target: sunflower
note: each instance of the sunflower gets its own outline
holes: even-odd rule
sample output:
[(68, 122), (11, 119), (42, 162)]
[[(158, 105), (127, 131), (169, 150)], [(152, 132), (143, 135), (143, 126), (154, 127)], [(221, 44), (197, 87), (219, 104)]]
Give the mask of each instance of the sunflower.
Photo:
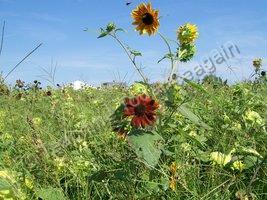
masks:
[(179, 40), (181, 44), (185, 44), (192, 43), (198, 38), (198, 34), (199, 35), (197, 26), (193, 24), (188, 23), (184, 25), (179, 27), (178, 32), (177, 30), (178, 40)]
[(182, 43), (178, 49), (178, 53), (179, 59), (181, 62), (187, 62), (192, 59), (196, 52), (196, 48), (195, 44), (189, 43), (183, 43), (183, 45)]
[(156, 120), (156, 111), (159, 107), (159, 104), (152, 99), (148, 96), (144, 94), (131, 99), (127, 98), (125, 100), (124, 116), (129, 117), (129, 116), (133, 116), (131, 122), (132, 126), (137, 127), (135, 128), (143, 127), (143, 128), (148, 125), (152, 125)]
[(159, 27), (159, 19), (158, 17), (159, 11), (152, 8), (151, 3), (146, 4), (142, 3), (135, 9), (133, 10), (131, 14), (133, 19), (134, 19), (133, 25), (136, 25), (136, 30), (139, 31), (140, 34), (148, 33), (149, 36), (156, 33)]

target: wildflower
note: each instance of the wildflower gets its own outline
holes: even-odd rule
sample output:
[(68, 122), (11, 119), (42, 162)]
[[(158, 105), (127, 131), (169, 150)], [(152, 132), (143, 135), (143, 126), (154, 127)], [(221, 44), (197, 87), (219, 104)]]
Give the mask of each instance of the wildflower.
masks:
[(253, 61), (253, 65), (256, 71), (258, 71), (262, 66), (262, 59), (260, 58), (255, 59)]
[(122, 140), (126, 140), (127, 132), (126, 130), (120, 129), (117, 131), (117, 135), (118, 139)]
[(169, 170), (172, 175), (176, 174), (177, 168), (178, 167), (176, 163), (174, 162), (172, 162), (169, 168)]
[(133, 25), (136, 25), (136, 30), (140, 32), (138, 33), (141, 34), (148, 33), (149, 36), (156, 33), (159, 27), (159, 17), (158, 19), (159, 12), (158, 10), (154, 10), (151, 5), (151, 3), (146, 4), (142, 3), (137, 8), (133, 10), (131, 14), (133, 19), (134, 19)]
[(198, 38), (198, 34), (199, 35), (197, 26), (193, 24), (188, 23), (184, 25), (179, 27), (178, 31), (177, 32), (177, 36), (180, 43), (181, 44), (187, 44), (192, 43)]
[(30, 188), (28, 189), (33, 189), (34, 185), (33, 180), (29, 177), (25, 177), (25, 180), (24, 180), (26, 187)]
[(188, 135), (192, 137), (197, 137), (197, 132), (193, 130), (191, 131), (190, 131)]
[(132, 120), (131, 121), (132, 126), (137, 127), (143, 127), (143, 128), (147, 125), (152, 125), (156, 120), (156, 112), (155, 112), (159, 107), (158, 103), (154, 100), (144, 94), (131, 99), (127, 98), (126, 97), (125, 102), (124, 114), (127, 118), (129, 116), (133, 116)]
[(66, 165), (65, 162), (66, 164), (66, 160), (62, 157), (58, 157), (54, 159), (55, 165), (60, 172)]
[(222, 153), (218, 152), (212, 152), (210, 155), (210, 159), (212, 160), (214, 164), (219, 164), (217, 165), (223, 166), (227, 165), (231, 160), (232, 159), (231, 154), (226, 155)]
[(191, 148), (190, 144), (185, 142), (186, 143), (182, 143), (181, 145), (181, 149), (186, 152), (190, 151), (191, 149)]
[(147, 94), (148, 93), (147, 88), (144, 84), (140, 83), (134, 83), (132, 86), (131, 84), (130, 91), (133, 95)]
[(176, 174), (178, 166), (175, 162), (172, 162), (170, 166), (169, 167), (170, 177), (169, 181), (169, 185), (170, 189), (173, 189), (171, 190), (175, 191), (177, 183), (177, 178)]
[(223, 117), (225, 123), (230, 123), (231, 121), (231, 120), (227, 114), (225, 113), (224, 112)]
[[(235, 195), (236, 199), (239, 200), (249, 200), (250, 199), (248, 193), (247, 195), (246, 191), (242, 190), (238, 191), (235, 193)], [(253, 197), (252, 199), (254, 199)]]
[(12, 139), (14, 139), (12, 135), (8, 133), (4, 133), (1, 135), (1, 139), (6, 142), (10, 142), (14, 140)]
[(83, 148), (88, 148), (88, 145), (86, 141), (83, 141), (81, 144)]
[(175, 191), (177, 183), (177, 179), (173, 176), (171, 176), (169, 181), (169, 185), (170, 189), (173, 189), (171, 190)]
[(38, 117), (36, 117), (32, 119), (32, 121), (35, 126), (39, 126), (42, 122), (42, 119)]
[(243, 171), (245, 166), (245, 164), (241, 161), (237, 161), (239, 160), (236, 161), (233, 163), (231, 168), (234, 170), (236, 170)]
[(247, 121), (261, 125), (263, 122), (263, 120), (259, 114), (260, 113), (258, 113), (254, 111), (249, 110), (245, 113), (244, 117), (246, 121), (247, 119)]
[(0, 118), (1, 120), (5, 118), (6, 116), (6, 115), (5, 111), (1, 110), (0, 111)]
[(241, 124), (236, 122), (235, 121), (232, 125), (232, 129), (236, 131), (240, 131), (242, 128)]

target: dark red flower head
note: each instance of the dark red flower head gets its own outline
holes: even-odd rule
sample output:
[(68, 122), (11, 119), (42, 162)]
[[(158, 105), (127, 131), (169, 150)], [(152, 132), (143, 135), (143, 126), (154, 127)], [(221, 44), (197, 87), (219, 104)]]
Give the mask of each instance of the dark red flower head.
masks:
[(133, 116), (132, 120), (131, 122), (132, 126), (139, 127), (144, 127), (148, 125), (152, 125), (156, 120), (156, 110), (158, 109), (159, 105), (156, 101), (145, 95), (138, 96), (132, 99), (126, 98), (125, 101), (124, 115), (127, 116)]

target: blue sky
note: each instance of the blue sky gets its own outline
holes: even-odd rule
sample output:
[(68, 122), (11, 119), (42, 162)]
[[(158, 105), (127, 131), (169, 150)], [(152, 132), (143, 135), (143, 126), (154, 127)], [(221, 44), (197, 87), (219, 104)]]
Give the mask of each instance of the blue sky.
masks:
[[(76, 80), (82, 80), (95, 85), (105, 81), (122, 80), (124, 76), (126, 83), (140, 79), (134, 72), (130, 63), (120, 48), (111, 38), (97, 39), (97, 30), (113, 20), (119, 27), (126, 29), (128, 33), (122, 33), (121, 37), (129, 46), (142, 52), (143, 56), (139, 61), (145, 68), (145, 72), (152, 81), (165, 79), (169, 65), (168, 61), (157, 64), (157, 60), (166, 53), (166, 48), (158, 35), (151, 37), (138, 35), (131, 23), (130, 11), (142, 1), (132, 0), (131, 6), (125, 6), (126, 0), (35, 0), (0, 0), (0, 23), (6, 22), (6, 32), (3, 51), (0, 60), (0, 70), (5, 74), (28, 52), (38, 44), (42, 42), (43, 46), (28, 59), (7, 79), (11, 83), (19, 78), (28, 81), (42, 78), (39, 76), (46, 76), (41, 68), (49, 69), (57, 65), (56, 82), (64, 83)], [(239, 47), (241, 53), (232, 59), (228, 60), (228, 64), (232, 66), (233, 72), (223, 64), (217, 67), (216, 74), (235, 82), (248, 77), (252, 70), (251, 65), (251, 60), (256, 57), (266, 58), (267, 48), (267, 0), (261, 0), (247, 1), (241, 0), (151, 0), (154, 7), (160, 10), (161, 20), (160, 32), (170, 38), (175, 40), (177, 27), (187, 22), (198, 24), (200, 36), (197, 42), (198, 51), (195, 57), (191, 62), (179, 65), (180, 74), (193, 69), (206, 56), (210, 56), (212, 51), (230, 41)], [(89, 32), (82, 31), (88, 26)]]

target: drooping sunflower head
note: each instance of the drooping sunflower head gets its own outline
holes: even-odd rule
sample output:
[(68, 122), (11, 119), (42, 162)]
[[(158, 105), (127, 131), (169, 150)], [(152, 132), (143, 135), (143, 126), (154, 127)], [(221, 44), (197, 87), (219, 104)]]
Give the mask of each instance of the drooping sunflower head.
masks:
[(196, 48), (195, 44), (189, 43), (184, 43), (183, 45), (182, 43), (178, 49), (178, 56), (180, 61), (183, 62), (187, 62), (192, 59), (196, 52)]
[(136, 30), (139, 31), (140, 34), (148, 33), (149, 36), (156, 33), (159, 27), (159, 19), (158, 14), (159, 16), (159, 11), (152, 8), (151, 3), (146, 4), (142, 3), (135, 9), (132, 11), (131, 15), (134, 20), (133, 25), (136, 25)]
[(179, 27), (179, 28), (177, 32), (178, 39), (181, 45), (182, 44), (186, 44), (196, 42), (194, 41), (198, 38), (198, 34), (199, 35), (197, 26), (193, 24), (188, 23), (184, 25)]

